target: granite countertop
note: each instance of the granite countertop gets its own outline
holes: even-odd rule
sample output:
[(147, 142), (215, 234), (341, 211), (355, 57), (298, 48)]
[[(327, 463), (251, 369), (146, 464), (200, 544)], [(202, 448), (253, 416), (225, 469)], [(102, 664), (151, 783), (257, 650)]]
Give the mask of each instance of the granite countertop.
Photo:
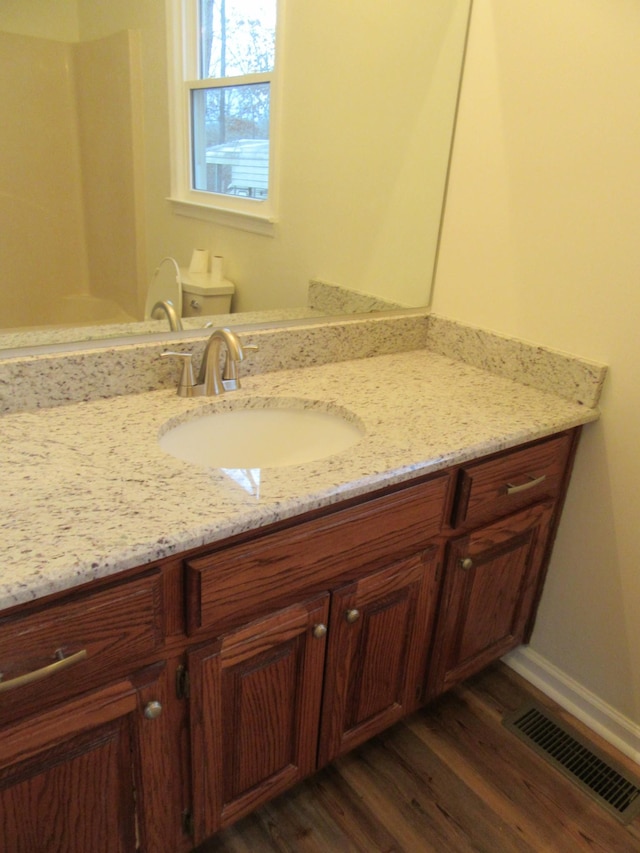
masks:
[[(0, 509), (3, 559), (0, 577), (0, 610), (313, 509), (597, 419), (598, 409), (519, 383), (426, 349), (249, 376), (244, 380), (242, 389), (217, 398), (186, 400), (167, 389), (63, 406), (46, 410), (8, 414), (1, 418), (0, 475)], [(302, 406), (318, 401), (341, 409), (364, 426), (364, 437), (351, 449), (324, 460), (286, 468), (227, 472), (196, 467), (165, 454), (156, 441), (165, 422), (201, 410), (247, 406), (263, 397), (287, 398)]]

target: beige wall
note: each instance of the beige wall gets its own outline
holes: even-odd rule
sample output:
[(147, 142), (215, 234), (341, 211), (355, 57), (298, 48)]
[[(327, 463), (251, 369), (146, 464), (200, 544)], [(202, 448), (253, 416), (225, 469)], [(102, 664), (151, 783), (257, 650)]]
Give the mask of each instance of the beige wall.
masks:
[(54, 298), (70, 291), (81, 292), (88, 286), (76, 118), (74, 80), (71, 72), (72, 46), (65, 42), (0, 32), (0, 50), (3, 60), (3, 70), (0, 76), (0, 103), (2, 111), (2, 155), (0, 159), (0, 219), (2, 226), (0, 257), (2, 304), (2, 324), (13, 327), (48, 322), (42, 294)]
[(636, 724), (640, 724), (640, 455), (638, 451), (640, 400), (640, 12), (638, 0), (556, 0), (552, 3), (532, 3), (528, 0), (475, 0), (453, 167), (434, 301), (435, 312), (610, 364), (610, 372), (602, 401), (602, 421), (585, 429), (532, 646), (567, 675)]
[(140, 42), (138, 30), (123, 30), (103, 38), (82, 41), (74, 45), (78, 126), (85, 228), (91, 295), (113, 300), (130, 316), (141, 318), (146, 297), (145, 238), (143, 183), (144, 170)]
[(147, 280), (144, 253), (141, 183), (143, 170), (140, 62), (137, 34), (123, 31), (103, 39), (78, 43), (77, 2), (55, 4), (57, 14), (52, 14), (52, 4), (32, 0), (19, 6), (4, 3), (0, 12), (0, 49), (3, 71), (0, 81), (0, 107), (4, 116), (13, 118), (3, 123), (0, 163), (0, 212), (3, 225), (0, 258), (3, 327), (16, 327), (45, 324), (55, 319), (52, 306), (61, 305), (60, 296), (89, 293), (114, 300), (131, 316), (142, 316)]
[(77, 0), (27, 0), (2, 0), (0, 7), (0, 30), (10, 33), (19, 34), (62, 41), (72, 42), (78, 39), (78, 19)]

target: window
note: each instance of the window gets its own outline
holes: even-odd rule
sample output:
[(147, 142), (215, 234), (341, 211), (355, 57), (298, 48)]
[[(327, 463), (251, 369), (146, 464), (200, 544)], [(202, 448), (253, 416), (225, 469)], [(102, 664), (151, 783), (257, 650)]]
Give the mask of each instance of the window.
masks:
[(276, 40), (278, 0), (168, 0), (170, 36), (172, 155), (172, 201), (178, 212), (268, 233), (275, 216), (275, 114), (277, 95), (276, 68)]

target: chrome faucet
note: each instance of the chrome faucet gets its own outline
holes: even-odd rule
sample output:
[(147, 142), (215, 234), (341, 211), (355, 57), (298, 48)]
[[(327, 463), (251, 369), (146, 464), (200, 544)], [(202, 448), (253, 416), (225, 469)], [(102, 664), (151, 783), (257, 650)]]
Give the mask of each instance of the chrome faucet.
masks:
[(176, 310), (175, 306), (171, 300), (162, 300), (155, 303), (151, 312), (151, 316), (153, 319), (156, 315), (156, 311), (161, 310), (165, 313), (169, 322), (170, 331), (182, 331), (183, 327), (181, 319)]
[[(239, 387), (239, 381), (237, 377), (237, 364), (244, 359), (244, 351), (239, 338), (236, 334), (227, 328), (217, 328), (211, 335), (207, 343), (202, 360), (198, 380), (198, 385), (204, 385), (203, 396), (210, 396), (219, 395), (228, 389), (223, 383), (226, 378), (232, 378), (226, 375), (231, 372), (232, 363), (236, 381), (235, 388)], [(220, 369), (220, 352), (222, 343), (226, 344), (225, 368), (222, 373)]]
[[(197, 380), (196, 381), (192, 363), (192, 353), (170, 352), (162, 352), (162, 357), (173, 356), (182, 359), (183, 367), (177, 390), (178, 395), (183, 397), (206, 396), (217, 396), (228, 390), (234, 390), (240, 388), (240, 380), (238, 372), (238, 364), (243, 361), (246, 352), (258, 350), (256, 345), (243, 345), (237, 334), (227, 328), (216, 328), (210, 336), (203, 355)], [(222, 344), (226, 346), (224, 369), (220, 368), (220, 356)]]

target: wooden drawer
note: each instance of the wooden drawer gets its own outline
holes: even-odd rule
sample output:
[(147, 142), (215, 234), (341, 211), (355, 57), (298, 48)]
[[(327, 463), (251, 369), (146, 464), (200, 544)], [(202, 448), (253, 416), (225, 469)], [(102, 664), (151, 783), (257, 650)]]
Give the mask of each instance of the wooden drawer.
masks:
[(461, 470), (452, 523), (454, 527), (471, 526), (498, 518), (542, 499), (555, 497), (560, 492), (572, 445), (572, 433), (566, 433), (525, 448), (514, 450), (493, 458), (466, 466)]
[[(0, 719), (4, 720), (13, 707), (24, 711), (41, 705), (43, 696), (50, 702), (81, 692), (120, 674), (126, 669), (139, 666), (141, 660), (163, 646), (162, 588), (160, 570), (156, 570), (144, 576), (97, 592), (73, 595), (61, 602), (0, 619)], [(68, 658), (75, 656), (70, 664), (54, 671), (48, 670), (38, 680), (3, 690), (2, 686), (14, 679), (50, 666), (61, 656)]]
[(383, 564), (387, 560), (419, 551), (441, 530), (449, 478), (446, 474), (430, 480), (315, 520), (311, 521), (188, 561), (186, 567), (187, 609), (187, 630), (190, 635), (213, 628), (225, 631), (268, 612), (320, 591), (339, 578), (353, 577), (364, 568)]

